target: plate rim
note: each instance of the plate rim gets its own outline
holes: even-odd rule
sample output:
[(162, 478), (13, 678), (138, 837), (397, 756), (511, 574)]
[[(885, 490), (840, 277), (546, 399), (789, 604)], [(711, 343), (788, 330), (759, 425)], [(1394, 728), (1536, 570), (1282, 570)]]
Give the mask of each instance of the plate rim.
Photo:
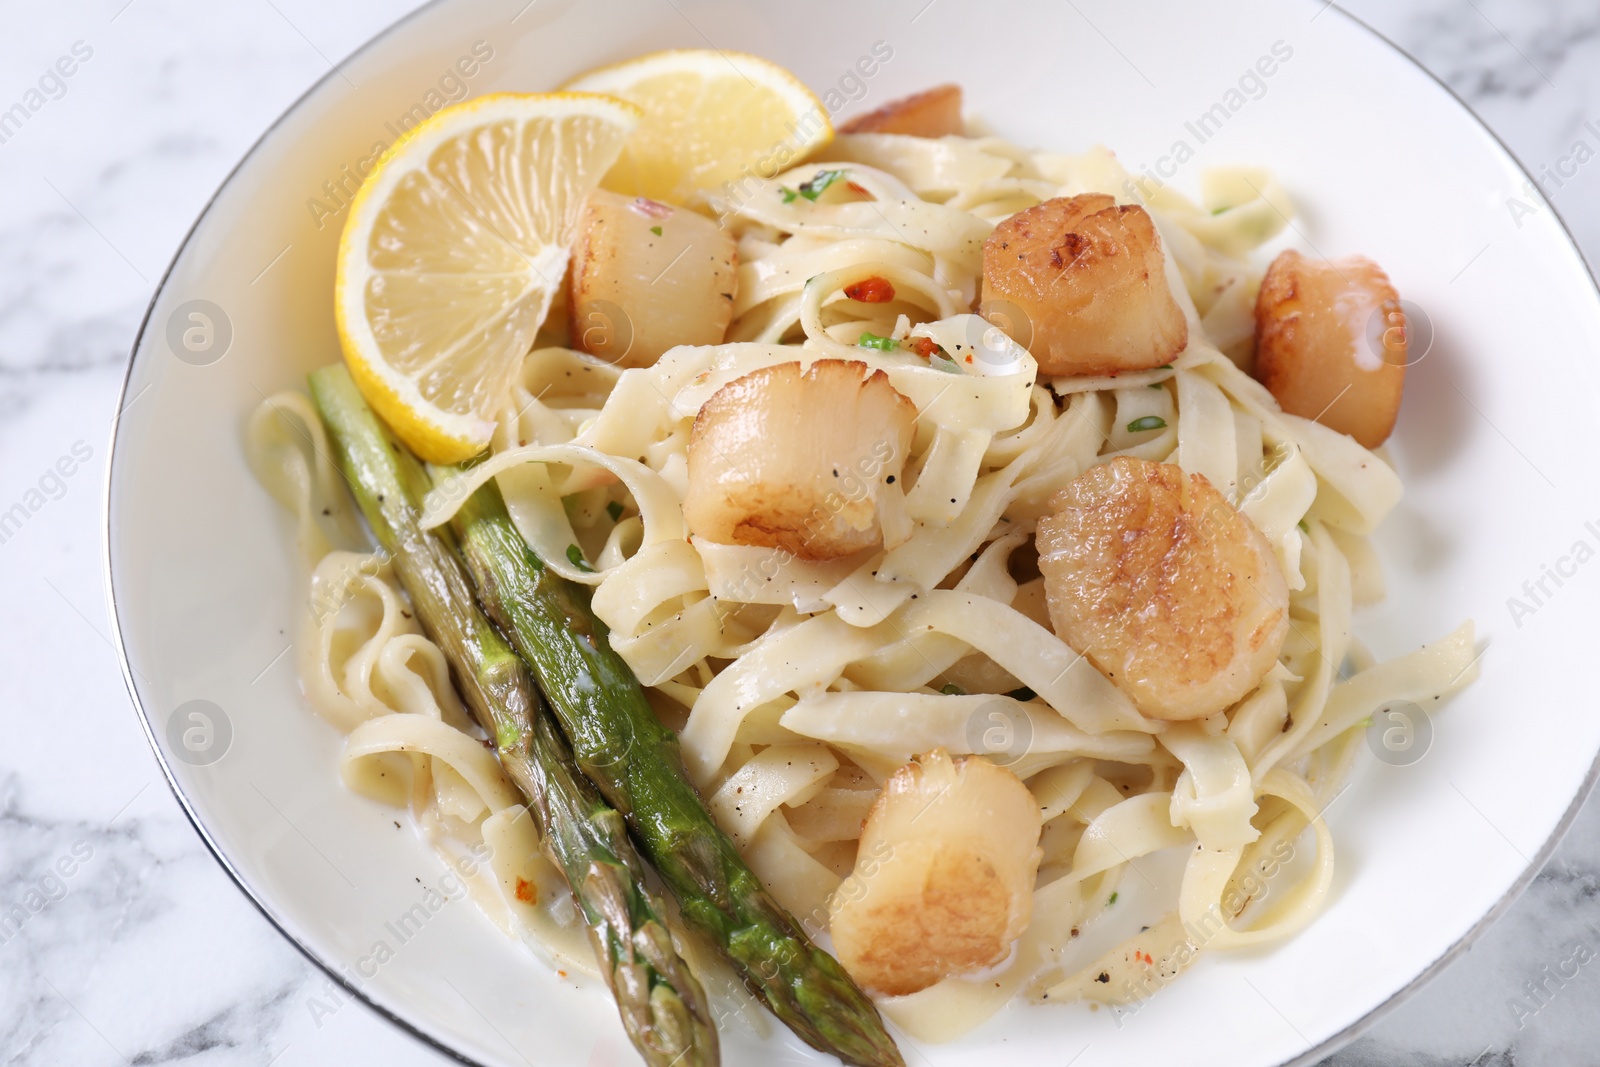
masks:
[(354, 48), (298, 94), (259, 134), (208, 196), (156, 282), (134, 338), (110, 425), (102, 499), (102, 574), (112, 639), (122, 678), (143, 733), (171, 793), (206, 848), (231, 881), (277, 933), (346, 994), (426, 1046), (467, 1067), (491, 1066), (454, 1048), (376, 1000), (295, 935), (237, 869), (203, 823), (195, 806), (181, 787), (158, 742), (155, 727), (137, 689), (118, 610), (112, 551), (112, 494), (120, 428), (136, 363), (156, 308), (173, 273), (222, 194), (268, 140), (303, 105), (342, 72), (344, 64), (378, 46), (410, 22), (450, 0), (426, 0), (421, 5), (387, 25)]
[[(366, 993), (294, 934), (242, 875), (204, 825), (195, 806), (180, 785), (157, 740), (154, 724), (139, 694), (118, 615), (112, 546), (112, 495), (119, 434), (135, 367), (155, 310), (172, 275), (220, 197), (271, 136), (314, 95), (342, 71), (343, 65), (379, 46), (406, 25), (451, 0), (427, 0), (355, 47), (297, 96), (260, 134), (227, 172), (199, 210), (154, 286), (132, 345), (110, 425), (102, 497), (101, 564), (111, 635), (122, 678), (143, 732), (170, 791), (205, 846), (236, 887), (277, 932), (327, 978), (348, 994), (413, 1038), (466, 1067), (491, 1067), (455, 1048)], [(1600, 754), (1598, 750), (1581, 785), (1556, 825), (1506, 892), (1453, 944), (1385, 1000), (1301, 1054), (1281, 1062), (1277, 1067), (1310, 1067), (1353, 1042), (1434, 979), (1498, 922), (1545, 868), (1600, 782)], [(1443, 90), (1523, 177), (1538, 188), (1529, 169), (1505, 141), (1454, 88), (1394, 40), (1336, 0), (1303, 0), (1305, 7), (1318, 1), (1324, 5), (1314, 19), (1331, 10), (1381, 43)], [(1596, 298), (1600, 302), (1600, 273), (1575, 236), (1560, 208), (1540, 191), (1540, 198), (1585, 271)]]

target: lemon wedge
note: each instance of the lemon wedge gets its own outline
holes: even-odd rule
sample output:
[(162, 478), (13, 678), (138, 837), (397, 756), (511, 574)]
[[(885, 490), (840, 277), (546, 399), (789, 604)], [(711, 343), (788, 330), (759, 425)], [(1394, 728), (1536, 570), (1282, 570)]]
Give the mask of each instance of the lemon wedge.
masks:
[(487, 447), (511, 376), (530, 347), (564, 275), (576, 221), (586, 198), (615, 162), (642, 115), (636, 106), (593, 94), (491, 94), (441, 111), (402, 138), (386, 155), (355, 197), (341, 238), (336, 273), (336, 323), (345, 359), (364, 396), (404, 442), (422, 458), (439, 464), (463, 461)]
[(800, 161), (813, 150), (832, 141), (833, 132), (825, 106), (795, 75), (771, 62), (748, 54), (710, 50), (674, 50), (654, 53), (586, 73), (564, 86), (568, 90), (607, 94), (634, 103), (644, 111), (644, 121), (603, 183), (606, 189), (682, 205), (700, 190), (726, 196), (737, 195), (738, 183), (747, 176), (766, 178)]

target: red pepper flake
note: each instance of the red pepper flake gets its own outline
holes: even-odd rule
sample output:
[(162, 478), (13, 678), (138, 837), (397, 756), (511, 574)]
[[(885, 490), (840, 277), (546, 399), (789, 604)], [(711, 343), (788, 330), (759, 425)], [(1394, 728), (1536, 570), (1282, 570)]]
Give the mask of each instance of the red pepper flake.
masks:
[(937, 345), (928, 337), (916, 337), (911, 339), (906, 343), (915, 353), (925, 359), (930, 359), (937, 349)]
[(973, 363), (973, 356), (969, 355), (965, 357), (965, 361), (968, 365)]
[(894, 299), (895, 293), (892, 284), (882, 277), (873, 276), (845, 288), (844, 292), (849, 299), (865, 303), (885, 303)]
[(858, 183), (852, 180), (847, 182), (847, 188), (851, 191), (865, 198), (871, 198), (869, 191)]
[(636, 197), (629, 206), (638, 213), (650, 218), (665, 219), (673, 213), (672, 207), (644, 197)]
[(518, 900), (528, 905), (536, 905), (538, 901), (537, 887), (525, 879), (519, 877), (516, 882), (515, 895)]

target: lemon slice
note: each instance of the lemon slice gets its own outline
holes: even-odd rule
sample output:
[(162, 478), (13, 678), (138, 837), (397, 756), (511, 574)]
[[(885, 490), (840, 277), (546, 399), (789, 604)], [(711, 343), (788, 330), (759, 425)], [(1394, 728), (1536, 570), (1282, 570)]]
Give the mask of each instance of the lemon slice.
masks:
[(362, 393), (405, 443), (423, 458), (436, 463), (458, 462), (487, 446), (510, 377), (528, 350), (566, 271), (569, 244), (584, 200), (616, 160), (641, 116), (636, 107), (618, 100), (587, 94), (493, 94), (442, 110), (400, 140), (359, 190), (342, 235), (336, 273), (336, 323), (347, 363)]
[(644, 121), (603, 184), (615, 192), (682, 204), (698, 191), (736, 196), (740, 179), (750, 175), (764, 179), (802, 160), (811, 151), (832, 141), (833, 131), (824, 104), (792, 73), (766, 60), (746, 54), (711, 50), (679, 50), (658, 52), (586, 73), (564, 87), (569, 90), (608, 94), (637, 104), (645, 113)]

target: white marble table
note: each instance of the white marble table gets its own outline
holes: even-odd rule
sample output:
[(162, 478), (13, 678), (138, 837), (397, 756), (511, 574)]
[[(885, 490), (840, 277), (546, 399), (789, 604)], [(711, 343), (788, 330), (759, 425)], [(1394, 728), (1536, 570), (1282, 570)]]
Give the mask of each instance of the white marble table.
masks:
[[(414, 0), (81, 0), (30, 4), (5, 0), (0, 50), (0, 110), (24, 100), (31, 117), (0, 140), (0, 512), (23, 502), (27, 520), (0, 536), (0, 907), (25, 906), (20, 930), (0, 929), (0, 1062), (26, 1065), (450, 1063), (357, 1003), (315, 1017), (309, 1007), (327, 981), (264, 921), (207, 853), (172, 799), (132, 714), (110, 645), (100, 565), (101, 494), (108, 425), (132, 337), (153, 285), (210, 192), (262, 129), (338, 58), (414, 5)], [(1581, 944), (1600, 958), (1600, 804), (1591, 803), (1553, 862), (1503, 920), (1443, 975), (1328, 1064), (1587, 1065), (1600, 1062), (1600, 967), (1586, 966), (1565, 982), (1548, 978)], [(1547, 186), (1593, 260), (1600, 260), (1600, 163), (1563, 164), (1578, 140), (1600, 147), (1600, 2), (1577, 0), (1353, 0), (1348, 6), (1414, 54), (1470, 101), (1533, 171), (1558, 175)]]

